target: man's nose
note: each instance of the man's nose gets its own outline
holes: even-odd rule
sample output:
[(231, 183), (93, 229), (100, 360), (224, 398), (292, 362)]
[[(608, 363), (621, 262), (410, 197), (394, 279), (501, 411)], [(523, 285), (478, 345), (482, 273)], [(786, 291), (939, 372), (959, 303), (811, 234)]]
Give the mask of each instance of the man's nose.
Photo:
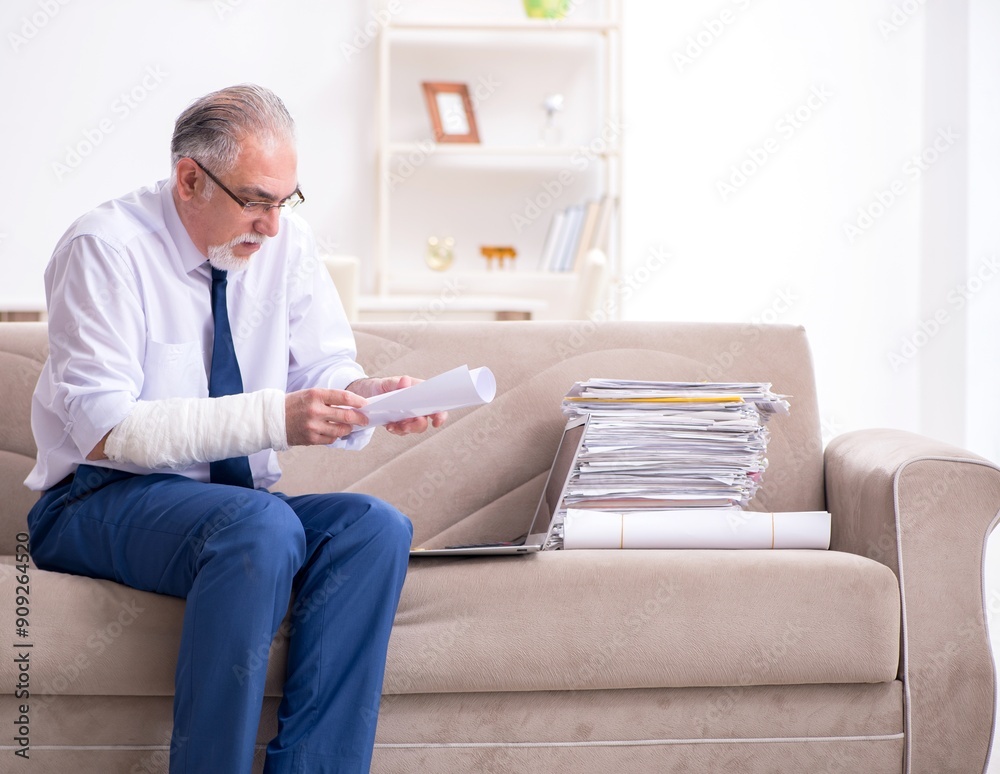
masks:
[(273, 237), (278, 234), (280, 222), (280, 208), (275, 207), (268, 210), (254, 220), (254, 231), (268, 237)]

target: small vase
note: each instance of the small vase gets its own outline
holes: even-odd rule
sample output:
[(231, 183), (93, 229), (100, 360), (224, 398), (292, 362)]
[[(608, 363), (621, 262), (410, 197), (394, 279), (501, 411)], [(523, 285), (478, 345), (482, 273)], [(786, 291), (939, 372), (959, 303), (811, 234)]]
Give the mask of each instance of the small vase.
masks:
[(451, 266), (454, 260), (454, 252), (455, 240), (451, 237), (446, 237), (442, 240), (434, 236), (430, 236), (427, 241), (427, 246), (425, 254), (425, 263), (432, 269), (436, 271), (445, 271)]
[(569, 8), (569, 0), (523, 0), (526, 13), (530, 18), (559, 19), (563, 18), (567, 15)]

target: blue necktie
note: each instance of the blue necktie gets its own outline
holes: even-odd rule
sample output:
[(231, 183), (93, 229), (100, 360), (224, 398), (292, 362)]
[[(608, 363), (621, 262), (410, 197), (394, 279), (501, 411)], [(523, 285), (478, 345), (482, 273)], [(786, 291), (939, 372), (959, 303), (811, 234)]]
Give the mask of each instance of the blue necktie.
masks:
[[(243, 393), (243, 384), (234, 347), (227, 306), (227, 272), (212, 267), (212, 311), (214, 323), (214, 341), (209, 380), (209, 396), (213, 398)], [(254, 488), (248, 457), (240, 456), (210, 463), (210, 479), (212, 483), (226, 484)]]

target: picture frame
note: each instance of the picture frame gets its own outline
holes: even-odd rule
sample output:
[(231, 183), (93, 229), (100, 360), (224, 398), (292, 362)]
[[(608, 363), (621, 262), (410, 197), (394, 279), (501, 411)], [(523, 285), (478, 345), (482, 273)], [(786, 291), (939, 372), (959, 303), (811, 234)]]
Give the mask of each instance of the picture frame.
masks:
[(439, 143), (480, 143), (475, 116), (468, 87), (465, 83), (435, 82), (422, 82), (423, 93), (432, 125), (435, 141)]

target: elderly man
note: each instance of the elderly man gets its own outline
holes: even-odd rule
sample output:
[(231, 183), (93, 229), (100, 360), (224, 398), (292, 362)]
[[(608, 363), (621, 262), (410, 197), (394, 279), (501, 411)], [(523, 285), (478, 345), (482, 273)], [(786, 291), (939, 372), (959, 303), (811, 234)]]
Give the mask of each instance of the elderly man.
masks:
[[(388, 639), (406, 569), (412, 529), (408, 519), (387, 503), (357, 493), (290, 496), (267, 490), (280, 476), (275, 451), (301, 444), (359, 450), (373, 433), (360, 409), (371, 396), (410, 385), (410, 377), (367, 378), (355, 359), (354, 339), (331, 281), (316, 260), (314, 240), (304, 222), (286, 212), (304, 200), (298, 184), (293, 122), (281, 101), (267, 89), (248, 85), (221, 90), (196, 101), (178, 119), (172, 136), (172, 178), (100, 206), (74, 223), (58, 244), (45, 274), (49, 313), (50, 354), (35, 391), (31, 418), (39, 455), (26, 485), (43, 493), (29, 516), (32, 555), (39, 567), (100, 578), (186, 599), (175, 691), (170, 772), (250, 772), (263, 695), (267, 649), (291, 604), (287, 671), (276, 736), (267, 747), (265, 772), (367, 772), (370, 764)], [(445, 420), (444, 414), (387, 425), (393, 433), (420, 432)]]

